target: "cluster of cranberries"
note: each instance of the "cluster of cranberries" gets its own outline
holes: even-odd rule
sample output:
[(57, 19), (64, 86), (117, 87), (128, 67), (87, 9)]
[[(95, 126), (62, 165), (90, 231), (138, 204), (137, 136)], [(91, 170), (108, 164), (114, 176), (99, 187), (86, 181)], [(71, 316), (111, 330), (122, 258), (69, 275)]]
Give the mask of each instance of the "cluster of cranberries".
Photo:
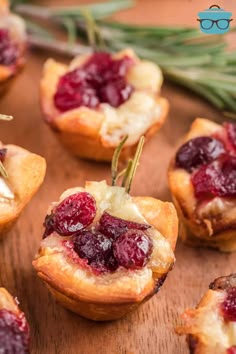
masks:
[(236, 354), (236, 346), (233, 346), (227, 349), (227, 354)]
[(8, 66), (13, 64), (16, 60), (18, 56), (18, 49), (16, 44), (12, 42), (11, 38), (10, 37), (8, 29), (0, 28), (0, 65)]
[(147, 224), (138, 223), (121, 219), (113, 216), (106, 212), (103, 213), (98, 223), (89, 228), (95, 217), (96, 213), (96, 203), (91, 194), (84, 192), (79, 192), (66, 198), (54, 208), (51, 214), (46, 216), (44, 224), (45, 228), (44, 238), (54, 231), (63, 236), (72, 236), (70, 240), (66, 242), (81, 259), (85, 259), (88, 265), (98, 272), (114, 271), (120, 266), (129, 269), (136, 269), (141, 268), (146, 265), (150, 257), (152, 250), (152, 243), (150, 238), (144, 231), (151, 227)]
[(25, 354), (29, 354), (29, 328), (26, 322), (24, 315), (18, 316), (11, 312), (3, 308), (0, 312), (0, 352), (3, 353)]
[(126, 101), (130, 96), (133, 91), (133, 87), (126, 82), (125, 76), (128, 70), (133, 63), (132, 59), (126, 56), (118, 60), (114, 60), (110, 54), (105, 52), (99, 52), (93, 54), (82, 66), (67, 73), (60, 78), (58, 83), (57, 90), (54, 96), (54, 105), (62, 112), (82, 106), (93, 108), (97, 107), (101, 103), (109, 103), (112, 107), (117, 107)]
[(176, 166), (182, 168), (183, 168), (192, 174), (191, 179), (195, 192), (195, 196), (199, 199), (211, 198), (215, 196), (226, 197), (236, 197), (236, 124), (226, 123), (224, 126), (224, 133), (222, 136), (208, 137), (204, 136), (191, 139), (181, 146), (176, 155)]

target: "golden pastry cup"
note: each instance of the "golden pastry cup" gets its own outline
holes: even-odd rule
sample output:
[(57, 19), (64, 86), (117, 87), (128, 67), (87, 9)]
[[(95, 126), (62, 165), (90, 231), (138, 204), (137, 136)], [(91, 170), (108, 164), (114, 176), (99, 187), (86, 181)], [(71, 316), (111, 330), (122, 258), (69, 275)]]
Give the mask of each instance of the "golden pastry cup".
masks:
[(14, 38), (18, 46), (19, 55), (15, 62), (11, 65), (6, 66), (4, 65), (0, 65), (0, 96), (4, 95), (8, 90), (13, 80), (19, 73), (23, 67), (25, 63), (24, 55), (26, 48), (26, 33), (23, 20), (19, 17), (10, 13), (8, 1), (4, 0), (0, 0), (0, 21), (5, 22), (8, 29), (12, 31), (12, 35)]
[[(71, 70), (80, 65), (88, 58), (87, 54), (74, 59), (75, 64), (68, 66), (58, 63), (51, 59), (47, 60), (44, 66), (43, 73), (40, 85), (42, 111), (48, 124), (51, 126), (55, 134), (64, 147), (71, 153), (79, 157), (89, 159), (101, 161), (111, 161), (115, 150), (118, 144), (105, 139), (100, 133), (101, 127), (104, 120), (104, 113), (98, 109), (91, 109), (87, 107), (82, 107), (64, 112), (58, 111), (53, 102), (53, 98), (56, 91), (59, 78), (64, 75), (67, 71)], [(121, 160), (126, 160), (133, 154), (137, 147), (139, 139), (143, 134), (147, 139), (154, 135), (164, 123), (169, 110), (169, 104), (167, 100), (159, 95), (159, 88), (156, 88), (156, 92), (155, 96), (156, 104), (159, 108), (158, 112), (153, 112), (152, 123), (141, 135), (136, 137), (135, 141), (131, 142), (127, 142), (122, 151), (120, 157)], [(128, 49), (115, 54), (114, 57), (119, 58), (124, 56), (128, 56), (138, 63), (142, 62), (136, 56), (132, 50)], [(163, 82), (161, 76), (159, 86)]]
[(22, 313), (19, 308), (16, 301), (14, 299), (11, 295), (5, 288), (1, 287), (0, 288), (0, 310), (4, 309), (10, 311), (15, 314), (15, 315), (20, 316)]
[[(182, 335), (186, 335), (187, 342), (191, 354), (226, 354), (227, 349), (233, 345), (233, 343), (229, 343), (226, 349), (222, 342), (221, 334), (230, 333), (232, 330), (230, 323), (225, 322), (222, 314), (220, 306), (227, 294), (226, 290), (236, 286), (236, 274), (231, 274), (231, 275), (218, 278), (210, 284), (209, 288), (200, 301), (195, 309), (187, 309), (181, 316), (183, 324), (176, 327), (177, 334)], [(222, 331), (220, 335), (219, 329)], [(218, 332), (218, 336), (214, 335)]]
[[(175, 167), (174, 158), (171, 162), (168, 172), (168, 178), (169, 186), (172, 196), (173, 202), (177, 210), (180, 223), (180, 236), (183, 241), (191, 246), (200, 247), (198, 246), (212, 247), (224, 252), (231, 252), (236, 250), (236, 230), (232, 228), (232, 226), (236, 217), (236, 208), (234, 213), (229, 214), (225, 212), (220, 213), (220, 211), (216, 210), (216, 215), (208, 215), (204, 214), (204, 217), (200, 217), (196, 212), (197, 204), (197, 200), (194, 194), (194, 189), (190, 179), (190, 174), (183, 169)], [(184, 139), (183, 143), (196, 137), (203, 136), (209, 136), (222, 130), (222, 126), (206, 119), (198, 118), (192, 123), (190, 130)], [(235, 206), (236, 207), (236, 198), (235, 200)]]
[[(171, 270), (174, 260), (174, 258), (162, 274), (158, 274), (148, 270), (142, 273), (140, 278), (135, 275), (135, 271), (131, 273), (125, 281), (113, 281), (103, 284), (101, 280), (100, 276), (92, 275), (92, 281), (87, 279), (83, 272), (79, 276), (75, 275), (78, 265), (68, 267), (66, 258), (59, 252), (52, 252), (49, 247), (41, 247), (38, 254), (33, 262), (33, 265), (37, 272), (39, 277), (44, 281), (54, 298), (64, 307), (84, 317), (97, 321), (103, 321), (119, 319), (146, 301), (159, 290), (166, 277), (167, 273)], [(178, 232), (178, 222), (176, 212), (172, 203), (165, 202), (149, 197), (133, 197), (132, 199), (141, 214), (149, 224), (161, 233), (171, 246), (170, 248), (174, 251)]]
[(8, 174), (8, 177), (5, 181), (14, 194), (14, 199), (10, 200), (2, 198), (0, 201), (0, 238), (5, 235), (16, 221), (23, 210), (35, 194), (42, 183), (45, 175), (46, 167), (45, 159), (20, 147), (13, 145), (4, 145), (0, 147), (3, 147), (7, 149), (7, 153), (4, 162), (4, 166)]

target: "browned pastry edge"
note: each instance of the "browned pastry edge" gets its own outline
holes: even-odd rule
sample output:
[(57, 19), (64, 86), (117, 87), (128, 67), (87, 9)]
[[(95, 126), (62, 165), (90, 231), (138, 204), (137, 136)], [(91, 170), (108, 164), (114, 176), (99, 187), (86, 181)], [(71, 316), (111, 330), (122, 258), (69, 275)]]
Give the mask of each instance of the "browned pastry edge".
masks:
[[(179, 236), (184, 242), (190, 246), (195, 247), (208, 247), (217, 249), (223, 252), (232, 252), (236, 250), (236, 230), (232, 229), (226, 230), (213, 234), (209, 236), (209, 231), (207, 227), (207, 224), (193, 218), (189, 218), (185, 216), (180, 204), (174, 196), (172, 196), (172, 199), (178, 214), (179, 220)], [(201, 235), (198, 233), (201, 232)]]
[(45, 175), (46, 167), (45, 159), (22, 148), (14, 145), (3, 145), (7, 150), (7, 154), (4, 163), (6, 169), (8, 173), (8, 180), (15, 194), (15, 198), (12, 204), (6, 206), (2, 212), (1, 210), (0, 221), (0, 238), (2, 238), (9, 230), (16, 221), (24, 208), (35, 194), (42, 183)]
[(18, 59), (14, 65), (15, 66), (5, 67), (4, 66), (5, 72), (4, 78), (3, 76), (1, 79), (1, 68), (0, 71), (0, 97), (3, 97), (7, 92), (17, 75), (20, 73), (23, 68), (25, 64), (25, 61), (23, 57), (19, 58)]
[[(110, 146), (106, 143), (103, 142), (101, 137), (98, 133), (93, 135), (85, 134), (84, 130), (84, 126), (82, 122), (81, 127), (77, 127), (76, 132), (71, 132), (71, 129), (63, 130), (56, 124), (54, 131), (56, 135), (59, 140), (66, 148), (69, 152), (79, 157), (89, 159), (101, 161), (111, 161), (115, 150), (116, 146)], [(144, 134), (147, 139), (153, 136), (165, 122), (169, 109), (169, 105), (167, 100), (163, 98), (158, 98), (157, 101), (160, 107), (162, 113), (160, 115), (157, 122), (154, 123)], [(125, 146), (122, 151), (120, 157), (121, 160), (126, 160), (135, 153), (138, 144), (138, 140), (135, 144), (131, 145)]]
[(22, 313), (21, 312), (16, 302), (9, 292), (4, 288), (2, 287), (0, 287), (0, 310), (3, 309), (5, 309), (14, 313), (18, 316)]
[[(70, 280), (64, 279), (61, 274), (52, 268), (58, 266), (57, 259), (57, 255), (52, 256), (46, 251), (41, 250), (37, 258), (32, 262), (37, 272), (39, 277), (43, 279), (54, 297), (60, 304), (72, 311), (92, 320), (99, 321), (115, 320), (122, 317), (129, 312), (135, 309), (139, 305), (149, 299), (153, 295), (158, 292), (172, 266), (167, 270), (166, 274), (160, 275), (153, 273), (151, 280), (147, 282), (142, 291), (135, 293), (130, 289), (125, 288), (125, 293), (118, 295), (115, 288), (113, 294), (111, 290), (103, 290), (102, 294), (98, 285), (92, 294), (85, 289), (79, 293), (74, 289), (80, 286), (79, 279), (75, 288), (70, 287)], [(173, 251), (174, 250), (178, 233), (178, 222), (176, 212), (172, 203), (162, 202), (153, 198), (146, 197), (135, 197), (133, 199), (142, 215), (144, 216), (148, 223), (161, 232), (164, 237), (171, 243)], [(64, 285), (67, 280), (67, 286)]]

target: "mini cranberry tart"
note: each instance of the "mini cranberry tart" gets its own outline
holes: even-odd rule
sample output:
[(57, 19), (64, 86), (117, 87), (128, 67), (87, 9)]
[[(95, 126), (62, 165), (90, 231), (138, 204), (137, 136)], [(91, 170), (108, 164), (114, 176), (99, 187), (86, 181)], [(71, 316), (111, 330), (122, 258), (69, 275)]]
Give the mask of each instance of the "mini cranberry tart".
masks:
[[(18, 146), (12, 145), (5, 145), (0, 141), (0, 238), (6, 234), (17, 219), (24, 208), (35, 194), (42, 183), (45, 175), (46, 167), (45, 159)], [(4, 119), (5, 116), (0, 115), (0, 119)]]
[(30, 336), (29, 327), (25, 317), (24, 313), (20, 311), (17, 303), (5, 288), (0, 288), (0, 350), (1, 354), (29, 354), (29, 346)]
[(193, 246), (209, 246), (227, 252), (236, 251), (236, 124), (232, 123), (225, 123), (220, 125), (205, 119), (196, 119), (193, 123), (184, 143), (178, 150), (169, 168), (169, 184), (173, 199), (179, 215), (180, 223), (180, 235), (184, 241)]
[(140, 60), (130, 48), (115, 54), (103, 52), (78, 56), (67, 66), (50, 59), (45, 63), (41, 83), (41, 106), (47, 122), (53, 129), (64, 146), (71, 152), (79, 157), (97, 160), (110, 161), (115, 149), (125, 135), (129, 136), (121, 155), (121, 159), (126, 159), (134, 153), (141, 135), (152, 136), (164, 122), (168, 112), (168, 101), (160, 96), (160, 89), (163, 81), (160, 69), (154, 63)]
[(0, 0), (0, 94), (4, 93), (11, 79), (17, 74), (24, 64), (24, 54), (26, 46), (26, 31), (24, 21), (18, 16), (14, 15), (9, 12), (9, 8), (7, 0)]
[(210, 284), (209, 289), (204, 295), (196, 309), (192, 309), (186, 310), (182, 316), (184, 324), (176, 329), (177, 333), (181, 335), (187, 335), (187, 340), (191, 354), (236, 354), (236, 274), (231, 274), (231, 275), (218, 278)]
[(65, 191), (61, 196), (58, 202), (51, 205), (44, 222), (45, 230), (39, 252), (33, 264), (40, 278), (44, 280), (52, 294), (61, 305), (89, 319), (100, 321), (119, 319), (158, 292), (175, 260), (174, 252), (178, 229), (178, 223), (175, 209), (172, 203), (165, 202), (149, 197), (131, 197), (126, 188), (115, 185), (110, 186), (104, 181), (99, 182), (87, 182), (84, 188), (73, 188)]

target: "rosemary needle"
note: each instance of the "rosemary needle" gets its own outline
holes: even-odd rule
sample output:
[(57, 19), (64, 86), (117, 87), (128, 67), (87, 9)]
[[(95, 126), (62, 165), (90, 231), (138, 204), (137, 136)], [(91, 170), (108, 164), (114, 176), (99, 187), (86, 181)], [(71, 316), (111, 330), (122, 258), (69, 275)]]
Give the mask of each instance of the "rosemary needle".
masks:
[(0, 174), (3, 176), (1, 177), (8, 178), (8, 174), (4, 166), (3, 165), (3, 164), (0, 160)]
[(126, 135), (121, 141), (115, 151), (112, 160), (111, 168), (112, 180), (112, 186), (115, 186), (117, 181), (118, 167), (119, 157), (122, 149), (124, 145), (128, 138), (128, 135)]

